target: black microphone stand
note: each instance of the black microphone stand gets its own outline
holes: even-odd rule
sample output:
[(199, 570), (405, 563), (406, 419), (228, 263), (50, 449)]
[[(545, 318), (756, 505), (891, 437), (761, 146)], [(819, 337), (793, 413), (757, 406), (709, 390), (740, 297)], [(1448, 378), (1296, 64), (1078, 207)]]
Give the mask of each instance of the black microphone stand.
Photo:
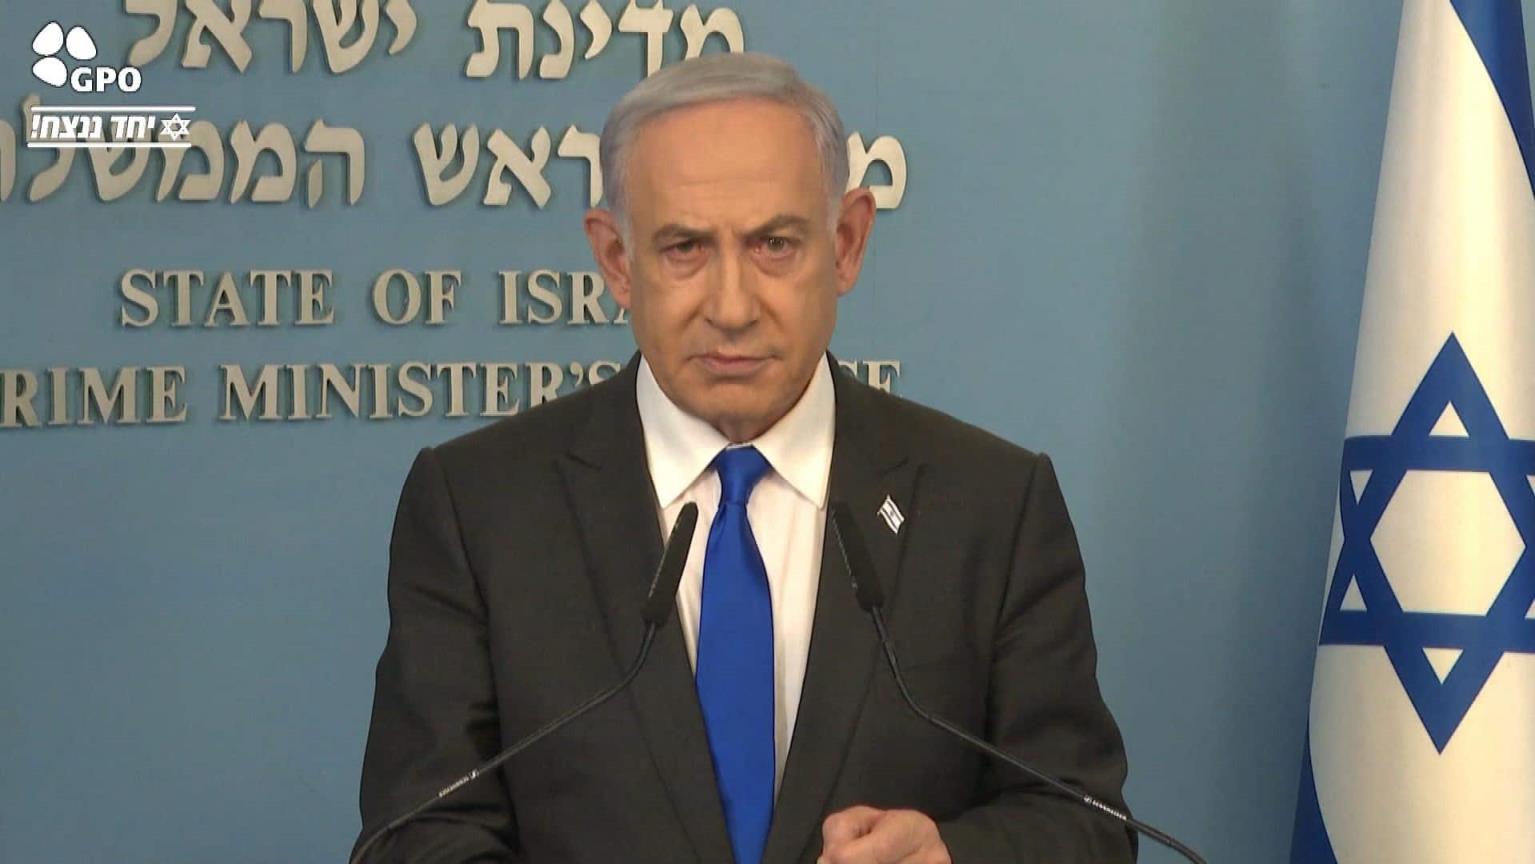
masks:
[(1019, 770), (1044, 783), (1083, 805), (1113, 818), (1181, 855), (1194, 864), (1206, 864), (1203, 858), (1182, 842), (1157, 828), (1111, 806), (1033, 767), (984, 740), (969, 733), (947, 720), (924, 709), (915, 699), (907, 687), (886, 628), (882, 607), (876, 606), (870, 609), (885, 658), (892, 672), (899, 691), (906, 704), (919, 718), (961, 740), (972, 747)]
[(1029, 765), (1016, 757), (923, 708), (912, 695), (904, 679), (883, 614), (883, 595), (871, 557), (849, 509), (845, 503), (837, 502), (830, 506), (831, 525), (848, 574), (853, 581), (857, 603), (872, 616), (882, 651), (904, 702), (919, 718), (985, 754), (1007, 764), (1044, 783), (1077, 803), (1110, 817), (1181, 855), (1194, 864), (1206, 864), (1203, 858), (1186, 845), (1170, 835), (1109, 805), (1078, 789)]
[(656, 636), (669, 617), (697, 523), (698, 506), (690, 502), (683, 507), (672, 528), (658, 566), (652, 579), (642, 613), (645, 629), (636, 656), (619, 681), (547, 723), (529, 735), (515, 742), (491, 758), (371, 834), (348, 859), (349, 864), (362, 864), (367, 852), (385, 837), (473, 781), (490, 773), (505, 762), (560, 728), (600, 706), (628, 687), (640, 673)]
[(490, 760), (472, 770), (373, 833), (349, 859), (349, 864), (360, 864), (369, 850), (386, 836), (432, 807), (467, 784), (488, 773), (558, 729), (605, 703), (628, 686), (637, 676), (646, 660), (658, 628), (657, 624), (647, 624), (639, 651), (621, 679), (615, 684), (549, 722), (534, 732), (503, 750)]

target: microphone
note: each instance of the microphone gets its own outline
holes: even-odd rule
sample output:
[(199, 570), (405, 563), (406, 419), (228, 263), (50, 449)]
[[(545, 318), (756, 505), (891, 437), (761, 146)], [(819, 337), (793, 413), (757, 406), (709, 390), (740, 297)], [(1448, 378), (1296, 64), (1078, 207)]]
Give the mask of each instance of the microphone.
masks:
[(389, 834), (411, 821), (476, 779), (489, 774), (505, 762), (537, 742), (608, 701), (629, 686), (643, 667), (656, 635), (669, 618), (696, 528), (698, 517), (698, 506), (690, 502), (683, 507), (670, 533), (659, 564), (651, 581), (642, 611), (645, 628), (637, 655), (619, 681), (522, 738), (373, 833), (348, 860), (350, 864), (361, 864), (369, 850)]
[(884, 599), (871, 557), (847, 505), (842, 502), (833, 502), (830, 507), (831, 522), (845, 566), (853, 582), (858, 603), (872, 617), (883, 654), (905, 703), (919, 718), (991, 757), (1012, 766), (1060, 792), (1073, 801), (1113, 819), (1181, 855), (1194, 864), (1207, 864), (1196, 852), (1172, 836), (1042, 771), (925, 709), (915, 700), (905, 681), (888, 632), (883, 612)]

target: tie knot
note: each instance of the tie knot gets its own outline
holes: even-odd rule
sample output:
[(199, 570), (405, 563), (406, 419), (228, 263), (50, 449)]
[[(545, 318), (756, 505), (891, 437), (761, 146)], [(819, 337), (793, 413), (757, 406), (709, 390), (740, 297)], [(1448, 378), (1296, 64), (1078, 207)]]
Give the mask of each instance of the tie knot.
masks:
[(757, 482), (764, 476), (770, 466), (767, 460), (755, 447), (748, 446), (723, 450), (715, 457), (714, 466), (721, 482), (721, 498), (723, 504), (745, 504)]

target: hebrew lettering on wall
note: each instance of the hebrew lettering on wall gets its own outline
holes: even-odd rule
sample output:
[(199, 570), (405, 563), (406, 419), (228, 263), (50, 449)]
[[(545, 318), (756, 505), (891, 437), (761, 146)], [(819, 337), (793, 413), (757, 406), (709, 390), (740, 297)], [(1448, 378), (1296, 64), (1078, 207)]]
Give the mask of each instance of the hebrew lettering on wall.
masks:
[(128, 63), (136, 67), (151, 64), (169, 50), (180, 19), (190, 19), (180, 63), (183, 68), (204, 69), (210, 65), (215, 47), (243, 74), (251, 64), (254, 53), (246, 34), (255, 17), (261, 30), (267, 27), (259, 22), (278, 22), (287, 29), (290, 72), (300, 71), (309, 55), (309, 25), (311, 14), (320, 36), (320, 46), (330, 73), (343, 74), (356, 68), (374, 51), (386, 20), (393, 32), (387, 47), (388, 55), (397, 55), (409, 45), (416, 32), (419, 20), (409, 0), (227, 0), (227, 4), (209, 0), (124, 0), (125, 13), (154, 19), (152, 30), (134, 43), (128, 53)]
[[(140, 148), (120, 147), (91, 148), (87, 150), (89, 156), (98, 198), (105, 202), (115, 201), (128, 193), (141, 179), (149, 163), (150, 150)], [(118, 167), (124, 156), (129, 157), (125, 167)]]
[[(542, 126), (531, 133), (527, 150), (503, 130), (493, 129), (485, 142), (491, 168), (480, 203), (490, 206), (506, 206), (514, 200), (516, 188), (524, 189), (536, 208), (544, 209), (554, 193), (545, 176), (551, 156), (549, 150), (553, 137), (550, 131)], [(478, 127), (470, 124), (460, 136), (457, 125), (449, 124), (436, 134), (428, 123), (418, 126), (412, 139), (428, 201), (435, 208), (455, 202), (469, 190), (480, 162)], [(894, 136), (881, 136), (866, 148), (862, 135), (855, 132), (848, 139), (850, 167), (849, 189), (859, 186), (876, 163), (885, 165), (892, 182), (871, 186), (878, 209), (896, 209), (904, 198), (908, 170), (903, 146)], [(581, 161), (587, 169), (587, 206), (597, 207), (603, 196), (603, 175), (599, 159), (599, 135), (569, 125), (562, 134), (552, 158)]]
[(421, 168), (429, 202), (432, 206), (441, 206), (454, 200), (466, 190), (473, 177), (479, 158), (479, 133), (477, 127), (469, 126), (463, 133), (461, 167), (449, 177), (447, 171), (460, 151), (460, 137), (454, 124), (446, 125), (440, 137), (433, 134), (429, 125), (424, 123), (414, 132), (413, 141)]
[(289, 200), (296, 185), (296, 168), (297, 156), (293, 137), (287, 128), (280, 124), (266, 124), (257, 136), (252, 136), (250, 124), (242, 120), (235, 126), (230, 142), (236, 156), (236, 170), (229, 197), (230, 204), (243, 199), (254, 176), (258, 161), (264, 152), (276, 155), (278, 171), (256, 179), (250, 200), (260, 203), (273, 203)]
[(227, 15), (213, 0), (186, 0), (186, 9), (195, 17), (187, 38), (181, 64), (185, 68), (207, 68), (213, 50), (204, 40), (205, 35), (212, 36), (239, 71), (244, 72), (253, 57), (250, 47), (243, 37), (251, 15), (252, 0), (229, 0), (230, 11)]
[(876, 162), (883, 163), (891, 175), (891, 181), (888, 185), (870, 186), (878, 209), (896, 209), (904, 197), (907, 179), (907, 165), (904, 149), (899, 140), (891, 136), (881, 136), (866, 148), (861, 134), (856, 132), (849, 136), (848, 144), (850, 168), (849, 189), (862, 185), (869, 168)]
[(0, 119), (0, 203), (8, 199), (14, 184), (16, 171), (16, 138), (14, 128), (6, 121)]
[[(474, 0), (467, 17), (467, 26), (474, 31), (476, 48), (466, 61), (465, 76), (478, 79), (490, 78), (506, 67), (519, 80), (530, 76), (536, 58), (539, 78), (556, 81), (567, 77), (575, 60), (578, 38), (584, 36), (587, 48), (580, 53), (583, 61), (595, 60), (609, 46), (615, 30), (615, 20), (598, 0), (588, 0), (576, 17), (562, 0), (549, 0), (537, 16), (528, 4), (506, 0)], [(646, 76), (653, 74), (663, 66), (665, 38), (678, 22), (686, 45), (684, 59), (699, 56), (712, 36), (730, 53), (745, 52), (745, 36), (739, 16), (729, 8), (716, 8), (705, 17), (696, 4), (688, 6), (680, 17), (661, 0), (647, 7), (630, 0), (617, 17), (616, 31), (643, 38)], [(539, 23), (553, 34), (555, 50), (535, 58)], [(505, 45), (513, 48), (510, 59), (502, 57)]]
[[(243, 74), (256, 57), (250, 33), (254, 19), (259, 40), (272, 25), (286, 29), (290, 72), (302, 69), (309, 55), (311, 17), (317, 29), (328, 70), (337, 75), (356, 69), (374, 50), (386, 21), (393, 32), (387, 44), (387, 54), (396, 56), (413, 41), (419, 21), (411, 0), (122, 0), (125, 14), (150, 19), (151, 28), (130, 47), (126, 61), (135, 68), (153, 63), (171, 49), (180, 22), (186, 21), (179, 66), (190, 69), (207, 69), (217, 52)], [(610, 44), (615, 31), (643, 39), (646, 75), (652, 74), (664, 65), (665, 36), (676, 27), (685, 39), (684, 59), (699, 56), (710, 38), (715, 36), (725, 50), (738, 53), (745, 50), (744, 29), (737, 13), (723, 6), (705, 13), (692, 3), (679, 14), (662, 0), (643, 6), (631, 0), (614, 17), (599, 0), (587, 0), (577, 13), (563, 0), (547, 0), (536, 14), (528, 3), (505, 0), (473, 0), (466, 20), (478, 43), (468, 58), (465, 71), (469, 78), (489, 78), (501, 68), (503, 43), (514, 46), (515, 77), (525, 79), (532, 73), (536, 58), (539, 78), (557, 80), (567, 77), (579, 52), (581, 61), (595, 60)], [(535, 31), (540, 25), (553, 35), (554, 50), (535, 58)]]
[(495, 130), (487, 141), (487, 147), (495, 157), (483, 203), (492, 206), (505, 206), (510, 200), (512, 187), (504, 177), (509, 172), (527, 192), (539, 208), (546, 206), (552, 192), (542, 173), (550, 154), (550, 136), (546, 129), (540, 128), (533, 134), (530, 144), (531, 156), (501, 130)]
[[(367, 180), (366, 142), (360, 130), (315, 119), (307, 129), (243, 119), (182, 121), (181, 147), (153, 143), (153, 131), (131, 125), (146, 119), (109, 117), (113, 134), (97, 131), (88, 139), (75, 124), (92, 120), (51, 105), (35, 121), (36, 94), (21, 104), (22, 132), (39, 127), (56, 138), (90, 143), (48, 148), (49, 135), (18, 136), (14, 124), (0, 120), (0, 203), (8, 202), (20, 181), (28, 203), (44, 201), (59, 193), (73, 172), (76, 147), (87, 148), (86, 171), (101, 202), (128, 200), (143, 185), (154, 200), (242, 205), (302, 202), (310, 209), (321, 205), (327, 195), (352, 207), (360, 203)], [(285, 51), (289, 74), (322, 61), (331, 75), (349, 74), (380, 53), (397, 54), (410, 44), (419, 26), (411, 0), (123, 0), (123, 11), (150, 26), (136, 35), (127, 53), (130, 64), (150, 64), (174, 50), (182, 68), (204, 69), (220, 60), (244, 74), (262, 50)], [(577, 63), (598, 60), (618, 39), (641, 52), (644, 75), (708, 50), (745, 51), (744, 25), (734, 9), (651, 0), (546, 0), (534, 4), (505, 0), (466, 0), (466, 77), (485, 80), (565, 79)], [(419, 122), (404, 143), (413, 153), (427, 204), (438, 208), (466, 200), (493, 207), (524, 205), (540, 211), (559, 195), (580, 195), (590, 207), (602, 203), (604, 180), (597, 132), (571, 124), (512, 128), (436, 121)], [(856, 131), (847, 139), (851, 186), (868, 185), (880, 210), (899, 207), (909, 178), (906, 156), (899, 138), (882, 134), (869, 142)], [(561, 163), (576, 163), (581, 171), (550, 170)], [(567, 188), (578, 175), (585, 187)]]
[[(364, 188), (366, 172), (366, 147), (361, 134), (354, 129), (327, 126), (323, 120), (316, 120), (304, 141), (305, 152), (313, 154), (331, 154), (343, 156), (346, 166), (347, 188), (347, 203), (354, 206), (360, 199)], [(307, 204), (311, 209), (317, 205), (323, 193), (324, 162), (317, 157), (311, 163), (307, 177)]]
[(217, 199), (222, 188), (225, 174), (225, 162), (223, 141), (216, 126), (208, 121), (199, 120), (190, 125), (189, 150), (161, 150), (164, 161), (160, 183), (156, 191), (156, 201), (165, 201), (174, 190), (185, 156), (190, 151), (199, 153), (208, 167), (203, 173), (187, 175), (182, 181), (177, 200), (191, 202), (205, 202)]
[[(237, 121), (225, 136), (211, 121), (191, 122), (187, 149), (130, 149), (110, 143), (87, 150), (98, 199), (107, 202), (119, 200), (146, 181), (155, 185), (154, 201), (210, 202), (226, 191), (228, 203), (285, 203), (294, 199), (302, 173), (305, 205), (313, 209), (324, 199), (327, 156), (345, 177), (346, 205), (355, 207), (362, 199), (367, 177), (366, 142), (359, 130), (315, 120), (301, 138), (281, 124), (263, 124), (257, 132), (247, 120)], [(439, 131), (422, 122), (410, 138), (429, 205), (439, 208), (459, 200), (474, 185), (482, 161), (488, 167), (478, 199), (487, 206), (509, 206), (521, 189), (536, 209), (544, 209), (557, 192), (546, 176), (552, 159), (579, 162), (586, 173), (586, 205), (597, 206), (603, 198), (603, 174), (599, 159), (599, 135), (571, 124), (557, 138), (547, 127), (536, 127), (523, 141), (498, 128), (483, 137), (478, 126), (448, 124)], [(871, 168), (883, 164), (891, 181), (870, 185), (878, 209), (897, 209), (904, 198), (908, 172), (905, 151), (898, 138), (884, 134), (866, 146), (861, 132), (849, 135), (850, 188), (863, 184)], [(31, 177), (26, 200), (40, 202), (59, 192), (72, 170), (76, 149), (56, 149), (51, 164)], [(7, 200), (20, 173), (14, 127), (0, 120), (0, 203)], [(31, 127), (35, 94), (22, 103), (23, 126)], [(194, 156), (194, 169), (186, 165), (188, 153)], [(149, 169), (154, 161), (161, 166), (157, 175)], [(489, 158), (481, 159), (482, 145)]]
[[(472, 88), (481, 123), (451, 122), (452, 102), (421, 98), (422, 88), (391, 94), (400, 70), (367, 67), (410, 46), (420, 26), (412, 0), (121, 0), (131, 27), (118, 49), (130, 66), (76, 66), (76, 71), (118, 73), (153, 65), (149, 86), (138, 92), (142, 76), (91, 106), (72, 104), (69, 91), (88, 92), (70, 79), (49, 80), (48, 104), (31, 93), (0, 124), (0, 207), (46, 202), (73, 207), (61, 197), (70, 178), (91, 190), (76, 190), (105, 204), (188, 203), (219, 207), (357, 208), (365, 195), (369, 162), (418, 174), (427, 207), (514, 208), (537, 214), (555, 203), (599, 206), (605, 196), (599, 132), (563, 117), (532, 117), (523, 87), (582, 75), (581, 64), (626, 57), (633, 80), (707, 52), (745, 52), (742, 18), (730, 8), (656, 0), (469, 0), (432, 7), (445, 53), (428, 60), (454, 90)], [(622, 368), (618, 360), (393, 362), (300, 358), (289, 363), (92, 367), (52, 361), (30, 368), (0, 368), (0, 429), (179, 423), (197, 415), (185, 395), (206, 376), (219, 390), (216, 422), (353, 418), (504, 416), (604, 379)], [(372, 281), (373, 289), (341, 292), (331, 269), (252, 268), (243, 273), (186, 270), (178, 261), (168, 269), (128, 267), (118, 285), (117, 325), (138, 330), (332, 326), (338, 319), (334, 296), (371, 298), (374, 322), (386, 327), (437, 327), (449, 321), (460, 294), (500, 295), (497, 327), (628, 326), (628, 319), (597, 273), (533, 268), (467, 276), (467, 267), (433, 271), (391, 266)], [(901, 206), (908, 183), (907, 156), (897, 136), (854, 132), (846, 140), (851, 186), (867, 185), (881, 210)], [(168, 105), (177, 88), (157, 89), (182, 70), (216, 70), (254, 89), (257, 75), (303, 75), (292, 87), (232, 92), (222, 88), (201, 107)], [(383, 98), (369, 106), (323, 99), (330, 77), (345, 75)], [(882, 390), (901, 374), (900, 360), (842, 361)], [(280, 116), (238, 116), (243, 96), (272, 97), (281, 91)], [(37, 51), (68, 71), (46, 42)], [(391, 192), (411, 185), (391, 176)], [(364, 135), (362, 119), (382, 124)]]
[[(212, 122), (200, 120), (190, 123), (186, 147), (154, 149), (126, 146), (144, 135), (131, 127), (122, 141), (106, 140), (99, 146), (85, 148), (98, 199), (106, 203), (122, 199), (142, 184), (154, 186), (153, 201), (212, 202), (226, 192), (229, 203), (283, 203), (293, 200), (302, 168), (307, 206), (316, 207), (324, 196), (325, 163), (332, 162), (345, 179), (346, 205), (358, 205), (366, 184), (366, 146), (362, 134), (355, 128), (328, 125), (323, 119), (315, 120), (301, 140), (281, 124), (265, 124), (256, 132), (248, 121), (238, 120), (225, 136)], [(78, 149), (41, 147), (35, 153), (53, 152), (52, 163), (32, 176), (26, 200), (36, 203), (57, 194), (71, 173)], [(7, 200), (19, 172), (13, 126), (0, 120), (0, 203)], [(21, 103), (23, 125), (29, 129), (38, 99), (34, 93)], [(51, 113), (38, 119), (56, 121), (61, 117)], [(150, 169), (158, 162), (158, 175)]]
[(588, 167), (588, 183), (589, 189), (588, 206), (596, 207), (602, 198), (603, 186), (603, 178), (599, 155), (600, 136), (594, 133), (582, 132), (576, 126), (570, 125), (562, 137), (556, 155), (566, 159), (580, 159), (586, 162)]
[[(74, 162), (75, 149), (55, 149), (55, 160), (51, 166), (35, 175), (28, 189), (27, 201), (34, 203), (45, 199), (61, 188)], [(30, 94), (22, 103), (23, 125), (27, 130), (32, 128), (34, 110), (41, 101), (36, 94)]]
[(468, 26), (478, 31), (480, 49), (470, 56), (466, 69), (466, 75), (472, 78), (486, 78), (493, 74), (500, 64), (502, 31), (510, 31), (515, 37), (518, 78), (526, 78), (532, 67), (534, 36), (534, 16), (524, 4), (494, 0), (475, 0), (468, 19)]

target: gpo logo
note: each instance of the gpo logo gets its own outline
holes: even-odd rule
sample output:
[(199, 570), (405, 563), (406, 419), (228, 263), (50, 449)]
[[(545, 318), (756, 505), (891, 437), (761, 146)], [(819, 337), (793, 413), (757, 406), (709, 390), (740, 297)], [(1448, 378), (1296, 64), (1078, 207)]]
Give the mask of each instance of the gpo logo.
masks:
[(137, 92), (142, 83), (142, 75), (136, 67), (78, 66), (71, 70), (56, 56), (63, 48), (72, 59), (83, 63), (95, 59), (98, 52), (94, 40), (83, 27), (73, 26), (66, 35), (59, 22), (53, 21), (45, 25), (34, 38), (32, 48), (39, 57), (32, 70), (38, 79), (54, 87), (63, 87), (67, 83), (74, 91), (82, 93), (100, 93), (112, 88), (125, 93)]

